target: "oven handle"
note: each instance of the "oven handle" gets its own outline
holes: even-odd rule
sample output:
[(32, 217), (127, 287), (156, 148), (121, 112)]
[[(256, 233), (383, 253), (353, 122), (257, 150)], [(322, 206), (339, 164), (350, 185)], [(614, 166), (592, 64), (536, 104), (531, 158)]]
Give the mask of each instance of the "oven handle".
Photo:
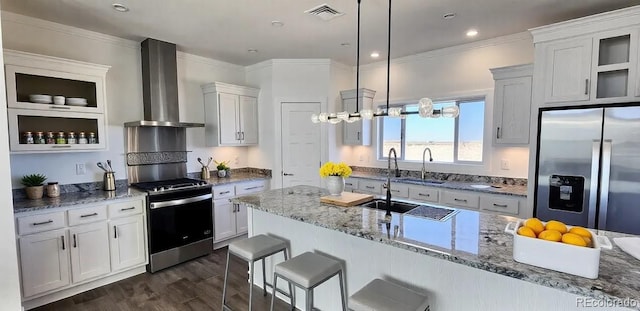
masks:
[(182, 205), (195, 202), (207, 200), (212, 198), (212, 194), (204, 194), (206, 195), (202, 195), (195, 197), (182, 199), (169, 201), (158, 202), (150, 203), (150, 209), (153, 209), (166, 207), (171, 206)]

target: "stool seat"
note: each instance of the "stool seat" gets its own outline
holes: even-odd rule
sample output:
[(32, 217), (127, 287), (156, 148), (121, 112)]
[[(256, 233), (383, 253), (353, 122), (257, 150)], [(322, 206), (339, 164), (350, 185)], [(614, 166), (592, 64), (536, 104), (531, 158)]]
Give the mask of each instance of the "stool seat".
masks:
[(311, 252), (306, 252), (287, 261), (280, 263), (275, 266), (275, 273), (279, 274), (280, 276), (306, 288), (312, 288), (339, 272), (342, 269), (339, 261)]
[(286, 242), (282, 240), (264, 235), (258, 235), (247, 239), (231, 243), (228, 247), (228, 251), (237, 256), (249, 261), (264, 257), (267, 255), (281, 251), (287, 247)]
[(428, 298), (424, 295), (407, 288), (379, 279), (375, 279), (369, 283), (349, 298), (349, 308), (355, 311), (369, 311), (373, 310), (380, 311), (423, 311), (428, 310), (429, 306)]

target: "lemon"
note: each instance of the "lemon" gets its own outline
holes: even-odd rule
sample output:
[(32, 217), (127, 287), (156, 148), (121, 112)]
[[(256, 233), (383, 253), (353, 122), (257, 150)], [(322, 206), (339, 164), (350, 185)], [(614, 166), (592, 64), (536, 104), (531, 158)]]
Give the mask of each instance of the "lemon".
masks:
[(592, 235), (590, 231), (582, 227), (573, 227), (568, 231), (571, 233), (573, 233), (582, 236), (582, 237), (591, 239)]
[(531, 228), (535, 233), (536, 235), (540, 233), (545, 230), (544, 226), (540, 220), (536, 218), (530, 218), (525, 221), (524, 226)]
[(558, 231), (554, 230), (543, 230), (538, 236), (539, 240), (540, 239), (557, 242), (561, 241), (562, 237), (562, 233)]
[(545, 227), (546, 230), (555, 230), (561, 233), (562, 234), (567, 233), (567, 228), (565, 224), (559, 221), (552, 220), (548, 222), (547, 223)]
[(536, 234), (535, 233), (531, 228), (525, 226), (521, 226), (517, 231), (518, 234), (524, 236), (535, 238), (536, 238)]
[(585, 240), (585, 241), (587, 245), (587, 247), (592, 247), (592, 242), (591, 238), (585, 237), (582, 238)]
[(579, 235), (572, 233), (566, 233), (562, 235), (562, 242), (568, 244), (585, 247), (587, 246), (587, 242)]

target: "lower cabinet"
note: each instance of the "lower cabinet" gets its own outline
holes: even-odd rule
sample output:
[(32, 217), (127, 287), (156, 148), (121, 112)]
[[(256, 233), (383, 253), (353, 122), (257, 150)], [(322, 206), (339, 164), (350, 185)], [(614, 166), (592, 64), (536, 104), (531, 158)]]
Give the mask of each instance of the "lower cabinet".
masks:
[(227, 199), (221, 199), (219, 200), (214, 200), (214, 242), (222, 241), (234, 236), (237, 234), (236, 211), (236, 206)]
[[(144, 267), (147, 261), (147, 252), (145, 230), (144, 199), (126, 200), (108, 205), (77, 206), (69, 209), (54, 212), (32, 213), (28, 215), (17, 214), (18, 243), (23, 297), (25, 301), (100, 279), (134, 267)], [(123, 204), (129, 206), (124, 213), (115, 213), (116, 208)]]
[(146, 253), (144, 231), (144, 220), (143, 215), (136, 215), (109, 221), (109, 244), (111, 251), (110, 257), (112, 270), (115, 271), (122, 270), (137, 265), (146, 263)]
[(60, 229), (26, 236), (19, 238), (21, 272), (23, 292), (23, 296), (27, 297), (44, 292), (56, 289), (70, 284), (69, 265), (69, 248), (66, 229)]
[(214, 198), (213, 204), (214, 228), (214, 247), (218, 248), (225, 245), (217, 243), (248, 233), (248, 218), (247, 209), (245, 205), (231, 203), (230, 199), (236, 196), (244, 195), (258, 192), (269, 189), (266, 181), (260, 180), (241, 183), (234, 185), (230, 185), (214, 186), (212, 190)]
[(77, 283), (89, 279), (106, 274), (110, 272), (109, 244), (107, 224), (105, 221), (96, 223), (73, 227), (69, 229), (72, 276), (73, 283)]

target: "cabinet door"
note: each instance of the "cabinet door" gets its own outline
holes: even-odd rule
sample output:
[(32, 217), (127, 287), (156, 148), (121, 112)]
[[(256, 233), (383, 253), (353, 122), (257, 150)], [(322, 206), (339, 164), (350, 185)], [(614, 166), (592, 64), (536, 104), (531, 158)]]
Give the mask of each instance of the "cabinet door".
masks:
[[(362, 145), (367, 146), (371, 145), (371, 120), (362, 120), (351, 123), (343, 122), (343, 145)], [(352, 113), (356, 111), (356, 98), (343, 99), (343, 110)], [(362, 101), (359, 106), (360, 112), (364, 107), (371, 106), (372, 98), (365, 97), (360, 100)]]
[(143, 214), (129, 217), (117, 219), (109, 222), (109, 234), (111, 250), (111, 254), (112, 270), (115, 271), (146, 263), (146, 251), (144, 233), (144, 221)]
[(72, 272), (72, 278), (74, 283), (93, 278), (110, 272), (110, 263), (109, 246), (107, 221), (74, 227), (71, 227), (69, 231), (70, 237), (71, 264)]
[(240, 143), (239, 139), (240, 137), (238, 123), (238, 116), (239, 96), (237, 95), (223, 93), (219, 93), (219, 99), (218, 103), (219, 107), (219, 126), (220, 144), (232, 145), (236, 145)]
[(589, 100), (590, 96), (590, 82), (591, 64), (592, 42), (592, 38), (587, 38), (565, 42), (553, 43), (546, 46), (545, 57), (545, 102), (549, 103), (554, 102), (576, 101)]
[(224, 240), (235, 235), (236, 233), (236, 219), (235, 206), (230, 202), (226, 198), (221, 200), (214, 200), (214, 241), (216, 242)]
[(258, 144), (258, 109), (257, 98), (253, 97), (245, 96), (239, 96), (240, 106), (240, 128), (242, 144), (247, 145), (253, 145)]
[(69, 269), (69, 246), (67, 242), (66, 229), (60, 229), (52, 231), (20, 237), (19, 242), (22, 279), (23, 296), (28, 297), (51, 290), (59, 288), (70, 284)]
[(499, 80), (495, 81), (495, 96), (494, 101), (495, 143), (500, 144), (529, 144), (529, 131), (532, 88), (532, 77), (528, 76)]
[(236, 234), (243, 234), (248, 232), (248, 220), (247, 207), (243, 204), (235, 204), (236, 224)]

